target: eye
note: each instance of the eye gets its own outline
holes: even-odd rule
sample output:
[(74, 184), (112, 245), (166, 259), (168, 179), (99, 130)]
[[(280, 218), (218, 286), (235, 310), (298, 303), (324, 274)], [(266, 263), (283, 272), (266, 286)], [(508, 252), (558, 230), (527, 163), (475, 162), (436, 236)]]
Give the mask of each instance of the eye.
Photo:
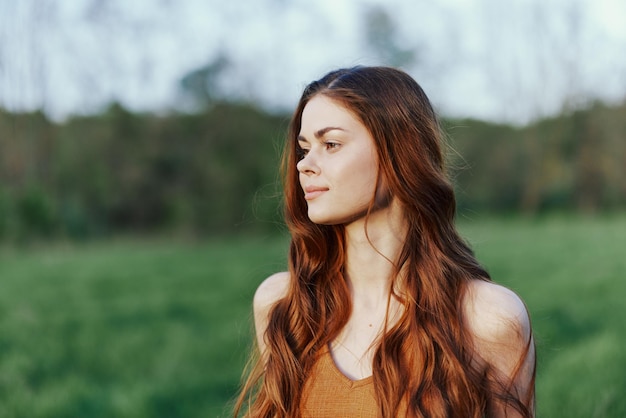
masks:
[(328, 142), (324, 142), (324, 147), (325, 145), (326, 150), (333, 150), (339, 148), (340, 144), (338, 143), (327, 141)]
[(308, 154), (309, 150), (308, 149), (298, 146), (297, 149), (297, 156), (300, 161), (302, 159)]

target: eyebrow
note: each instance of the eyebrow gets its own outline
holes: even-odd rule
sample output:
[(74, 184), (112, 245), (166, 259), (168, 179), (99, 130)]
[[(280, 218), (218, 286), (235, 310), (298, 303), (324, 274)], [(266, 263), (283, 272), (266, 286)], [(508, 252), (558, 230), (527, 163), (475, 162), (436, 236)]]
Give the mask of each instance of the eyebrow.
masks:
[[(334, 127), (330, 126), (331, 127), (326, 127), (319, 130), (314, 133), (314, 136), (318, 139), (319, 139), (324, 136), (324, 135), (330, 131), (337, 130), (345, 132), (346, 130), (342, 128), (338, 127)], [(297, 140), (298, 141), (308, 142), (308, 140), (302, 135), (298, 135)]]

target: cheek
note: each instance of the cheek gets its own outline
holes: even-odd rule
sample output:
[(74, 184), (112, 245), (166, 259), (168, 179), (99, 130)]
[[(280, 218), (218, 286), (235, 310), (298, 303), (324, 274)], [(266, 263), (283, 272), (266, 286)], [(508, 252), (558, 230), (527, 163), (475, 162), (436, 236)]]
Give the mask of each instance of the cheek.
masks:
[(371, 189), (373, 195), (378, 188), (379, 178), (379, 166), (378, 159), (375, 153), (372, 150), (368, 155), (363, 157), (363, 164), (362, 171), (367, 183)]
[(347, 175), (351, 176), (353, 179), (351, 187), (353, 188), (353, 192), (358, 192), (362, 197), (368, 201), (372, 199), (377, 191), (378, 173), (378, 167), (377, 160), (368, 155), (363, 155), (355, 163), (349, 167)]

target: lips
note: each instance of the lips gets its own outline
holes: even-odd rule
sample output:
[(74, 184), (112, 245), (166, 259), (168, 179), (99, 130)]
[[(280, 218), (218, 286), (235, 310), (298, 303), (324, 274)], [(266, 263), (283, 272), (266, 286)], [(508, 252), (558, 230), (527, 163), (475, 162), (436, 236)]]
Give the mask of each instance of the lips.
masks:
[(329, 190), (327, 187), (312, 186), (308, 186), (304, 188), (305, 195), (304, 197), (306, 201), (312, 200), (318, 197), (324, 193), (325, 192)]

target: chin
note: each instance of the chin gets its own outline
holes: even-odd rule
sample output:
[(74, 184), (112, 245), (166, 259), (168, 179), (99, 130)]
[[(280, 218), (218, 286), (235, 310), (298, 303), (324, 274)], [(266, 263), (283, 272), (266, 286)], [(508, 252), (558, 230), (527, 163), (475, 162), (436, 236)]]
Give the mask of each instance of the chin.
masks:
[(314, 216), (309, 215), (309, 219), (312, 223), (320, 225), (335, 225), (339, 223), (341, 222), (333, 221), (333, 220), (326, 217)]
[(323, 214), (309, 213), (308, 215), (310, 220), (314, 223), (320, 225), (325, 225), (329, 226), (336, 225), (343, 225), (351, 223), (365, 217), (367, 213), (367, 209), (354, 213), (334, 214)]
[(315, 212), (309, 211), (308, 216), (309, 220), (314, 223), (320, 225), (335, 225), (341, 223), (341, 218), (333, 214)]

